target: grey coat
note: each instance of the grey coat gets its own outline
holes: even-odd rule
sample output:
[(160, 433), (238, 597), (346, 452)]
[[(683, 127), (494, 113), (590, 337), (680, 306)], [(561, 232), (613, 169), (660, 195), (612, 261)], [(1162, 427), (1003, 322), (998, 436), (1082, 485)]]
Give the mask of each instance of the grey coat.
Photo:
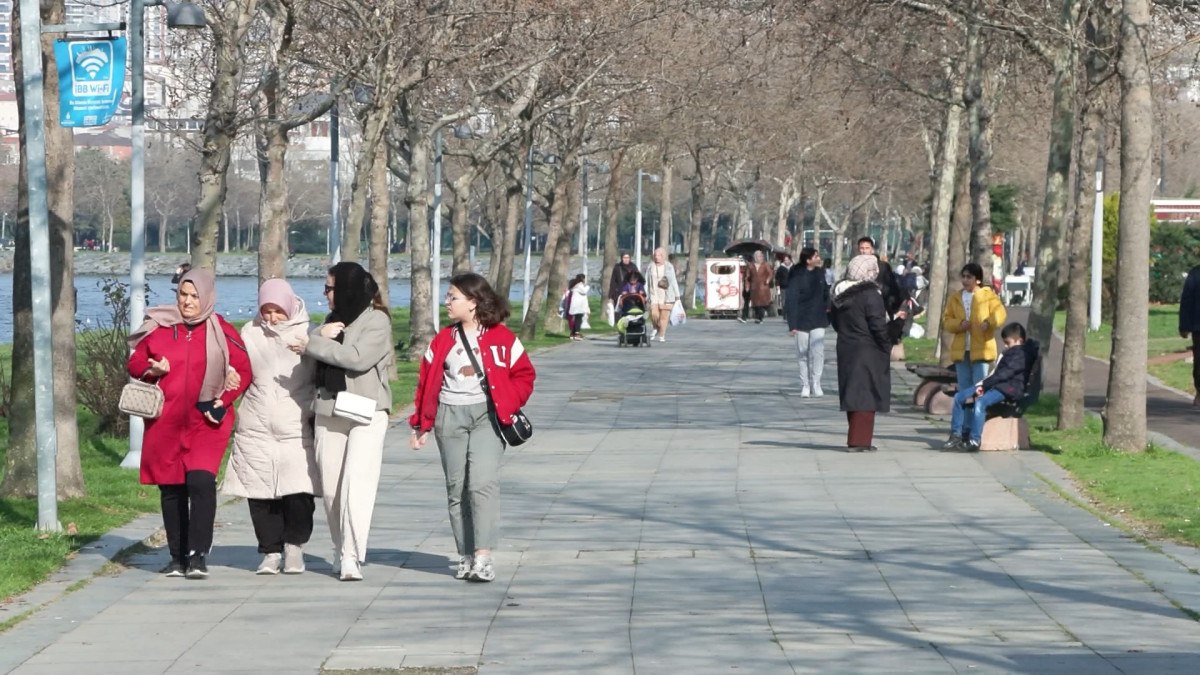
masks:
[[(675, 269), (671, 262), (667, 261), (664, 264), (664, 271), (663, 278), (667, 278), (669, 285), (667, 289), (660, 289), (666, 291), (666, 304), (673, 304), (681, 295), (677, 280)], [(647, 295), (652, 301), (654, 296), (654, 292), (660, 277), (655, 274), (656, 268), (655, 262), (651, 261), (646, 267), (643, 276), (646, 280), (645, 284)]]
[[(344, 337), (341, 343), (321, 336), (319, 327), (311, 333), (306, 354), (317, 360), (346, 370), (346, 390), (351, 393), (371, 398), (376, 401), (376, 410), (390, 411), (392, 403), (387, 374), (393, 358), (392, 338), (390, 317), (382, 310), (368, 309), (344, 329)], [(319, 415), (332, 416), (335, 395), (319, 387), (313, 407), (314, 412)]]

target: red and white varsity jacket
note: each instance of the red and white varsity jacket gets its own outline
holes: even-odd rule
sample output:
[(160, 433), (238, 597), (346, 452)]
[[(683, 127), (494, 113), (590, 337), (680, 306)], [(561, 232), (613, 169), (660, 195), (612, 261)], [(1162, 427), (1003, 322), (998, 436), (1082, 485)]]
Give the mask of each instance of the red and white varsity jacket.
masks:
[[(491, 397), (495, 404), (498, 418), (507, 425), (513, 414), (525, 405), (532, 394), (536, 375), (535, 370), (519, 339), (506, 325), (500, 324), (481, 331), (479, 338), (482, 365)], [(443, 378), (444, 363), (450, 351), (457, 342), (457, 324), (453, 324), (441, 330), (433, 340), (422, 359), (414, 402), (415, 411), (409, 419), (410, 426), (420, 433), (430, 431), (434, 426)]]

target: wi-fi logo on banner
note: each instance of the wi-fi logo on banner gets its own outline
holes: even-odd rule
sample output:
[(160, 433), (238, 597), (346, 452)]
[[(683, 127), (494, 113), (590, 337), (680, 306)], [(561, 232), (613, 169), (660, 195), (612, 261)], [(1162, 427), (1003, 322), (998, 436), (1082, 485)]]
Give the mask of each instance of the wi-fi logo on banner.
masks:
[(85, 71), (90, 79), (97, 79), (100, 73), (110, 63), (110, 56), (107, 51), (97, 48), (92, 48), (78, 53), (75, 57), (77, 65)]

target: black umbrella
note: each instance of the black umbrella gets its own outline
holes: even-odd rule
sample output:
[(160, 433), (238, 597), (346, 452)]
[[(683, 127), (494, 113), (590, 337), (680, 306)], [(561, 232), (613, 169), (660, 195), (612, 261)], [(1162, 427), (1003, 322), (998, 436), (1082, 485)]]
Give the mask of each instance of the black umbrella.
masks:
[(756, 252), (761, 252), (766, 256), (771, 255), (773, 248), (769, 242), (761, 239), (746, 239), (736, 241), (727, 246), (723, 251), (728, 255), (749, 258)]

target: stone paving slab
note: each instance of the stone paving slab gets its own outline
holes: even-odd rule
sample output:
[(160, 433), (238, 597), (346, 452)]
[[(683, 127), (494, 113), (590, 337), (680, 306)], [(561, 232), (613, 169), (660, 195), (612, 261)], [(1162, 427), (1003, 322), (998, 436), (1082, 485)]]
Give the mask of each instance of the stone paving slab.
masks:
[[(323, 521), (306, 550), (310, 572), (299, 576), (254, 576), (258, 556), (244, 503), (222, 505), (210, 579), (199, 582), (160, 577), (166, 554), (160, 550), (134, 558), (125, 572), (101, 578), (50, 603), (0, 637), (0, 672), (23, 673), (316, 673), (331, 670), (467, 667), (486, 674), (544, 672), (1151, 673), (1200, 672), (1200, 626), (1182, 610), (1200, 611), (1200, 558), (1194, 549), (1169, 545), (1148, 547), (1061, 497), (1075, 491), (1063, 471), (1039, 453), (944, 454), (936, 451), (946, 427), (903, 404), (878, 419), (876, 453), (845, 453), (845, 416), (837, 410), (832, 343), (823, 399), (801, 399), (795, 392), (792, 344), (782, 326), (693, 320), (650, 349), (617, 349), (612, 340), (591, 340), (537, 353), (538, 391), (528, 410), (538, 430), (532, 443), (507, 451), (503, 468), (503, 535), (495, 583), (455, 582), (441, 470), (435, 449), (411, 452), (402, 424), (390, 432), (364, 582), (339, 583), (328, 564), (330, 546)], [(903, 370), (894, 370), (894, 394), (902, 402), (912, 384)]]

